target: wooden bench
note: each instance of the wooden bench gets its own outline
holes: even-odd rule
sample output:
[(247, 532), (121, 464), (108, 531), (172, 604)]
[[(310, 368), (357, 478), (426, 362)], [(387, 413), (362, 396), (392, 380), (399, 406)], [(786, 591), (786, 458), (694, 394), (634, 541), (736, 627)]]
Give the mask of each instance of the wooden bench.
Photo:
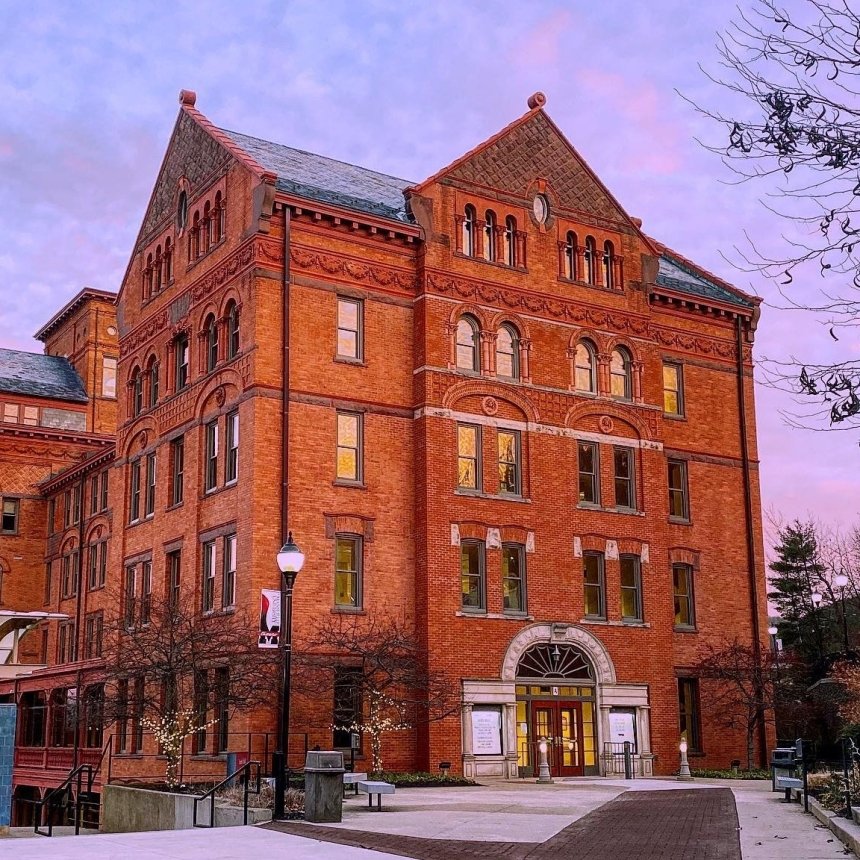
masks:
[(348, 786), (352, 785), (354, 790), (355, 795), (358, 795), (358, 784), (363, 781), (367, 781), (368, 774), (365, 772), (345, 772), (343, 775), (344, 795)]
[(798, 778), (779, 776), (776, 777), (776, 788), (785, 790), (785, 800), (791, 802), (791, 791), (794, 789), (802, 790), (803, 786), (803, 780)]
[(395, 794), (395, 785), (382, 781), (370, 781), (364, 780), (358, 782), (358, 788), (360, 792), (368, 794), (369, 806), (372, 810), (372, 798), (374, 794), (378, 796), (378, 810), (381, 811), (381, 798), (383, 794)]

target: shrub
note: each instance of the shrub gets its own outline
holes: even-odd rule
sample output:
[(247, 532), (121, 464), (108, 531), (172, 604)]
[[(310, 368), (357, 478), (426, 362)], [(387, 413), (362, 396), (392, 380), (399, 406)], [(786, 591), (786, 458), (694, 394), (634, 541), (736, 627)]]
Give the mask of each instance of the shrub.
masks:
[(771, 780), (771, 774), (769, 770), (761, 769), (746, 770), (722, 769), (693, 769), (691, 772), (693, 777), (744, 780)]
[(461, 776), (438, 773), (420, 772), (407, 773), (389, 772), (385, 771), (371, 774), (370, 778), (389, 782), (398, 787), (428, 787), (445, 786), (449, 787), (462, 786), (474, 786), (478, 784), (474, 781)]

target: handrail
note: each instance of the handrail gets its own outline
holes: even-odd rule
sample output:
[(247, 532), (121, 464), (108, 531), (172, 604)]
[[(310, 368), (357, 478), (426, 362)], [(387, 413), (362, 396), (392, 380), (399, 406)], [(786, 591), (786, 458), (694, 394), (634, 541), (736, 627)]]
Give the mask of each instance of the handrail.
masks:
[[(201, 796), (194, 798), (193, 821), (193, 827), (210, 828), (215, 827), (215, 793), (244, 773), (243, 812), (243, 824), (248, 825), (248, 801), (249, 793), (259, 794), (261, 790), (261, 763), (257, 761), (249, 761)], [(209, 823), (198, 824), (198, 804), (208, 798), (210, 802), (210, 814)], [(252, 768), (256, 768), (255, 788), (251, 789), (250, 773)]]
[[(81, 814), (83, 786), (83, 774), (87, 773), (87, 794), (91, 793), (94, 779), (94, 771), (91, 764), (81, 764), (72, 770), (61, 784), (47, 793), (42, 799), (35, 803), (34, 828), (35, 834), (50, 837), (52, 836), (53, 822), (50, 813), (52, 807), (61, 805), (56, 799), (61, 797), (66, 804), (72, 795), (72, 786), (76, 782), (74, 825), (75, 829), (75, 835), (79, 835), (81, 822)], [(43, 815), (46, 806), (48, 811), (47, 832), (41, 830)]]

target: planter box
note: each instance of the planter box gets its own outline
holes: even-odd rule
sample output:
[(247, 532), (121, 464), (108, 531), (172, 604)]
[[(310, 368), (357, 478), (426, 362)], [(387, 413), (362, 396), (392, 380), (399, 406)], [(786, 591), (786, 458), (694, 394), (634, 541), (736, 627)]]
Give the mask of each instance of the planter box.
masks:
[[(193, 827), (193, 816), (195, 795), (180, 794), (114, 785), (104, 785), (102, 798), (101, 831), (110, 833), (189, 829)], [(241, 807), (219, 806), (216, 802), (215, 815), (215, 827), (241, 826), (243, 822), (243, 811)], [(271, 820), (271, 810), (249, 807), (248, 824)], [(198, 809), (199, 823), (209, 823), (209, 805), (203, 802)]]

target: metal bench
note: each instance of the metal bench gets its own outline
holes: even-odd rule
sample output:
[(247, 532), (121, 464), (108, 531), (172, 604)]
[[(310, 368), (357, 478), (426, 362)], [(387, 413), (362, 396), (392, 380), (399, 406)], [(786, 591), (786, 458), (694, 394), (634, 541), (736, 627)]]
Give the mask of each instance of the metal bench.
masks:
[(381, 811), (381, 798), (383, 794), (395, 794), (395, 785), (382, 781), (368, 781), (364, 780), (358, 782), (358, 791), (368, 794), (369, 806), (372, 810), (372, 798), (374, 794), (378, 796), (378, 810)]
[(785, 800), (791, 802), (791, 791), (794, 789), (803, 790), (803, 780), (798, 778), (779, 776), (776, 779), (777, 789), (785, 789)]
[(343, 775), (344, 795), (348, 786), (352, 785), (354, 790), (355, 795), (358, 795), (358, 784), (363, 781), (367, 781), (368, 775), (366, 772), (345, 772)]

